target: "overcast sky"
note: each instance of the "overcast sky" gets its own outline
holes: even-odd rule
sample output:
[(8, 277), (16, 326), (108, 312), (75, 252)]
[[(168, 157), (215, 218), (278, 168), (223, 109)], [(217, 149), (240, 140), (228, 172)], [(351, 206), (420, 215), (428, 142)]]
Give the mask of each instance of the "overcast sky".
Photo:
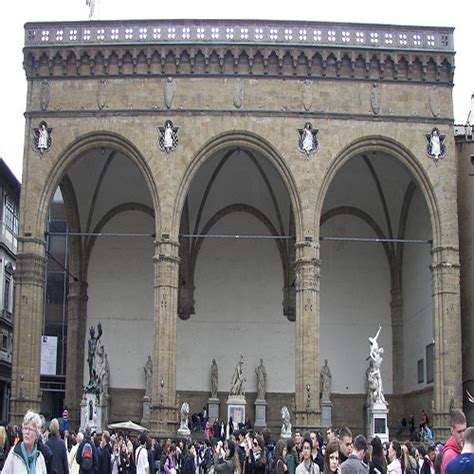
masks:
[[(395, 2), (362, 0), (304, 1), (297, 2), (285, 0), (276, 1), (258, 0), (176, 0), (172, 1), (154, 0), (96, 0), (96, 20), (129, 19), (259, 19), (354, 22), (428, 26), (444, 26), (455, 27), (454, 40), (456, 52), (456, 62), (454, 96), (454, 114), (456, 123), (465, 123), (471, 104), (471, 95), (474, 91), (474, 61), (472, 51), (474, 40), (474, 29), (472, 5), (469, 1), (448, 2), (442, 1), (399, 0)], [(89, 12), (85, 0), (18, 0), (14, 2), (4, 2), (3, 22), (0, 31), (0, 42), (3, 61), (1, 77), (0, 154), (17, 177), (21, 180), (24, 140), (24, 113), (26, 101), (26, 81), (22, 66), (22, 51), (24, 40), (23, 23), (38, 21), (87, 21)]]

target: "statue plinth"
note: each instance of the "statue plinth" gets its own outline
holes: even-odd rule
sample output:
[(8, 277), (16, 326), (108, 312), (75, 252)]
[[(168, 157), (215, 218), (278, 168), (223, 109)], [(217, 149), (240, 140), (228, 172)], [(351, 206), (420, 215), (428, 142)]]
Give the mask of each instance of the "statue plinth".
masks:
[(324, 427), (328, 427), (332, 426), (332, 402), (329, 400), (323, 400), (321, 403), (321, 426)]
[(151, 401), (149, 397), (145, 396), (143, 398), (143, 411), (142, 415), (141, 424), (145, 426), (145, 427), (149, 427), (150, 423), (151, 405)]
[(227, 402), (227, 420), (229, 420), (231, 416), (234, 424), (233, 430), (237, 428), (240, 423), (245, 423), (246, 405), (245, 395), (229, 395)]
[(257, 399), (255, 402), (255, 422), (254, 424), (255, 428), (264, 428), (267, 426), (266, 421), (266, 412), (267, 402), (263, 399)]
[(212, 398), (212, 397), (208, 399), (208, 406), (209, 422), (212, 424), (215, 420), (215, 419), (219, 417), (220, 402), (219, 398)]
[(380, 438), (382, 442), (389, 441), (389, 436), (388, 421), (387, 423), (389, 409), (387, 407), (383, 402), (379, 402), (367, 405), (366, 406), (366, 428), (367, 438), (370, 439), (376, 436)]

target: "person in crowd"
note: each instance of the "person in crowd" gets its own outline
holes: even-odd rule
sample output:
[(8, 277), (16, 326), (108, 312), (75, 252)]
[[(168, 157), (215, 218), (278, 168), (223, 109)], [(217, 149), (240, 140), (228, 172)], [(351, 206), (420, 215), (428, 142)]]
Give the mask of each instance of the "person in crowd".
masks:
[(329, 427), (326, 432), (326, 445), (330, 444), (332, 442), (337, 441), (337, 437), (335, 429), (333, 427)]
[(274, 474), (283, 474), (287, 473), (288, 469), (286, 462), (287, 454), (287, 442), (281, 439), (277, 443), (274, 450), (273, 464), (270, 471)]
[(427, 449), (425, 444), (421, 443), (418, 446), (417, 450), (418, 452), (418, 456), (419, 472), (420, 472), (425, 460), (425, 457), (427, 453)]
[(463, 447), (461, 452), (458, 456), (448, 463), (445, 470), (446, 474), (472, 474), (474, 471), (474, 427), (470, 427), (465, 430), (463, 437)]
[(407, 471), (410, 474), (418, 474), (419, 470), (418, 463), (416, 459), (416, 455), (415, 450), (412, 443), (409, 441), (405, 443), (406, 448), (408, 452), (408, 463), (409, 467)]
[(235, 453), (236, 449), (234, 441), (230, 440), (227, 440), (224, 445), (225, 453), (225, 459), (218, 457), (216, 463), (214, 464), (214, 468), (215, 472), (225, 474), (234, 474), (235, 466), (234, 460), (235, 458)]
[(434, 463), (435, 474), (440, 474), (441, 472), (441, 468), (443, 459), (444, 447), (441, 443), (437, 443), (435, 449), (435, 454), (436, 452)]
[(435, 448), (434, 444), (430, 444), (425, 450), (425, 453), (422, 466), (421, 467), (419, 473), (422, 474), (435, 474), (434, 463), (435, 457), (436, 455)]
[(176, 474), (177, 470), (177, 465), (176, 448), (175, 444), (170, 444), (164, 464), (163, 470), (165, 474)]
[(119, 466), (118, 468), (119, 474), (131, 474), (131, 464), (129, 454), (128, 456), (127, 444), (125, 440), (121, 440), (123, 441), (120, 443)]
[(410, 472), (409, 456), (408, 449), (405, 444), (401, 445), (402, 455), (403, 462), (402, 463), (404, 467), (404, 473), (409, 474), (414, 474)]
[(322, 438), (320, 434), (316, 431), (311, 431), (310, 436), (312, 443), (312, 458), (313, 460), (318, 466), (321, 472), (324, 468), (324, 458), (322, 452)]
[(371, 460), (369, 466), (369, 474), (387, 474), (387, 461), (383, 451), (383, 445), (380, 438), (376, 435), (371, 441), (372, 451)]
[(341, 465), (348, 458), (352, 451), (353, 447), (353, 438), (351, 430), (347, 427), (344, 427), (339, 430), (338, 434), (339, 452), (339, 461)]
[(4, 464), (9, 451), (9, 447), (10, 445), (6, 430), (4, 426), (0, 426), (0, 472), (2, 471), (3, 467)]
[(336, 440), (328, 442), (326, 446), (324, 458), (324, 474), (341, 474), (341, 471), (339, 463), (339, 446)]
[[(81, 474), (89, 474), (98, 471), (99, 467), (98, 452), (95, 444), (93, 440), (90, 427), (86, 427), (84, 434), (84, 438), (78, 447), (76, 457), (76, 461), (80, 467), (79, 472)], [(84, 458), (90, 459), (90, 468), (86, 469)]]
[(23, 439), (16, 444), (14, 448), (10, 450), (4, 464), (2, 473), (7, 474), (47, 474), (46, 464), (43, 454), (37, 448), (37, 442), (39, 438), (42, 424), (40, 416), (36, 413), (32, 411), (28, 411), (24, 417), (22, 427), (22, 435)]
[(184, 461), (182, 471), (181, 469), (180, 474), (195, 474), (196, 470), (196, 465), (195, 456), (196, 452), (194, 444), (190, 444), (187, 449), (186, 453), (184, 457)]
[(456, 457), (461, 451), (463, 447), (463, 437), (466, 430), (467, 423), (466, 422), (466, 418), (463, 412), (459, 408), (451, 411), (451, 418), (450, 429), (451, 435), (444, 447), (441, 469), (441, 474), (445, 474), (445, 470), (448, 463)]
[(58, 419), (54, 418), (50, 421), (49, 430), (49, 436), (46, 445), (49, 447), (53, 454), (52, 461), (52, 465), (53, 471), (57, 474), (69, 474), (69, 466), (67, 456), (67, 450), (65, 445), (63, 441), (60, 437), (59, 430), (59, 423)]
[(262, 435), (264, 442), (264, 455), (266, 463), (266, 467), (267, 471), (271, 470), (274, 464), (274, 452), (275, 446), (272, 440), (271, 432), (269, 428), (264, 428), (262, 431)]
[(302, 461), (298, 465), (296, 469), (296, 474), (318, 474), (320, 473), (318, 465), (313, 462), (311, 454), (312, 450), (312, 442), (309, 437), (305, 437), (302, 442), (302, 449), (301, 453), (302, 457)]
[(252, 474), (264, 474), (266, 471), (267, 461), (264, 450), (265, 446), (263, 437), (257, 434), (252, 440), (252, 444), (250, 449), (248, 449), (246, 463), (248, 467), (248, 471)]
[(394, 440), (389, 444), (388, 454), (388, 458), (390, 462), (387, 468), (387, 474), (405, 474), (405, 467), (403, 463), (402, 451), (401, 446), (399, 442)]
[(295, 445), (297, 456), (297, 464), (301, 463), (302, 458), (301, 454), (302, 452), (302, 448), (303, 436), (300, 430), (297, 429), (294, 436), (295, 440)]
[(288, 469), (288, 474), (295, 474), (297, 463), (298, 465), (299, 458), (298, 460), (298, 455), (296, 450), (296, 446), (294, 441), (291, 437), (287, 442), (287, 455), (286, 462)]
[(110, 433), (105, 430), (100, 438), (99, 464), (99, 474), (112, 474), (112, 451)]
[(368, 447), (366, 438), (362, 435), (358, 435), (354, 440), (353, 444), (353, 448), (346, 461), (341, 464), (341, 474), (368, 474), (369, 470), (368, 465), (364, 463), (364, 458), (367, 452)]
[(68, 455), (68, 460), (69, 470), (70, 474), (79, 474), (79, 469), (80, 467), (76, 460), (76, 457), (79, 446), (84, 438), (84, 437), (83, 433), (78, 433), (76, 436), (76, 443), (71, 449)]
[(146, 446), (147, 440), (147, 436), (142, 433), (139, 438), (139, 447), (136, 449), (135, 456), (136, 474), (150, 474), (150, 470), (149, 466), (148, 457)]

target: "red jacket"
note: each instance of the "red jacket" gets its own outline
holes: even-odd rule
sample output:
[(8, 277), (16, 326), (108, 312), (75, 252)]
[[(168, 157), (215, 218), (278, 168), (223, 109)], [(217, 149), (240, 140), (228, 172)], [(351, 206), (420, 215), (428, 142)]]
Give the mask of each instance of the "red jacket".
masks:
[(445, 470), (448, 463), (456, 457), (461, 451), (461, 449), (455, 441), (453, 437), (451, 436), (446, 443), (444, 447), (443, 454), (442, 464), (441, 469), (441, 474), (445, 474)]

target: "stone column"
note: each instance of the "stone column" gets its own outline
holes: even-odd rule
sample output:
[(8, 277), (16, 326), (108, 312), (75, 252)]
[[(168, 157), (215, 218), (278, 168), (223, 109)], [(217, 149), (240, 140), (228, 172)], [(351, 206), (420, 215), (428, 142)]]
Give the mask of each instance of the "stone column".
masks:
[(403, 363), (404, 358), (403, 327), (403, 307), (402, 292), (400, 287), (392, 287), (391, 292), (391, 298), (390, 305), (391, 313), (392, 335), (393, 358), (392, 369), (393, 391), (394, 394), (399, 394), (403, 393), (404, 368)]
[(296, 260), (295, 264), (296, 286), (296, 399), (295, 405), (296, 427), (304, 430), (320, 426), (321, 413), (319, 400), (320, 386), (319, 342), (320, 324), (320, 274), (319, 245), (309, 241), (296, 243)]
[(82, 389), (84, 385), (83, 375), (84, 373), (84, 348), (86, 331), (87, 311), (87, 291), (88, 283), (83, 281), (75, 281), (70, 278), (68, 289), (67, 338), (68, 342), (67, 347), (67, 365), (66, 378), (65, 401), (69, 411), (70, 419), (70, 425), (72, 429), (78, 429), (80, 424), (80, 405), (82, 397)]
[(152, 401), (151, 412), (151, 429), (159, 434), (168, 435), (175, 435), (178, 425), (177, 401), (176, 392), (176, 331), (178, 303), (179, 263), (179, 242), (163, 239), (155, 244), (155, 275), (154, 294), (155, 316), (154, 320), (155, 336), (154, 340)]
[(16, 283), (16, 302), (14, 332), (12, 375), (11, 420), (12, 424), (20, 424), (25, 413), (29, 409), (39, 412), (41, 401), (40, 379), (41, 337), (43, 318), (43, 306), (45, 279), (46, 259), (44, 255), (45, 249), (45, 244), (44, 240), (29, 237), (18, 239), (20, 252), (17, 256)]
[(460, 296), (459, 281), (460, 277), (459, 254), (457, 247), (445, 246), (432, 248), (432, 276), (434, 319), (434, 335), (435, 339), (433, 368), (434, 372), (434, 390), (433, 419), (434, 433), (436, 440), (449, 437), (450, 412), (451, 408), (462, 408), (462, 371), (461, 338)]

